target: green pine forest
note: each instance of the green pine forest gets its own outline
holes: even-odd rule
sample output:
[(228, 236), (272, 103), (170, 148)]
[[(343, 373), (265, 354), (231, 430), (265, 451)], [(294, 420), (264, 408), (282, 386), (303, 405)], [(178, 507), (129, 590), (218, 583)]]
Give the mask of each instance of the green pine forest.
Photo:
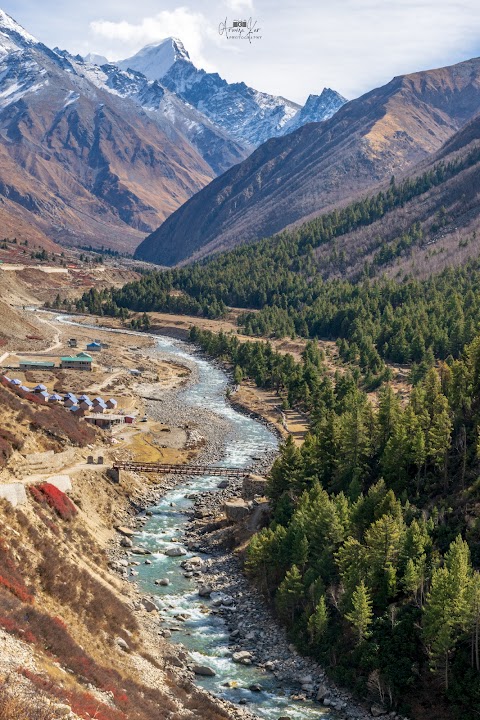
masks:
[[(473, 720), (480, 716), (480, 265), (479, 259), (422, 280), (373, 278), (370, 266), (352, 280), (324, 278), (314, 250), (329, 242), (335, 255), (335, 238), (370, 223), (479, 161), (480, 148), (448, 163), (440, 163), (419, 177), (397, 184), (393, 178), (387, 190), (315, 219), (301, 227), (183, 268), (148, 273), (122, 288), (87, 292), (75, 303), (78, 310), (128, 319), (131, 311), (144, 314), (135, 326), (148, 327), (148, 310), (220, 318), (233, 306), (244, 310), (238, 321), (243, 333), (264, 338), (298, 336), (308, 339), (301, 361), (275, 351), (270, 343), (263, 341), (241, 342), (236, 335), (192, 329), (191, 337), (206, 353), (230, 363), (236, 383), (245, 378), (277, 392), (285, 408), (295, 407), (309, 415), (310, 431), (301, 448), (288, 439), (271, 471), (268, 482), (272, 522), (251, 540), (246, 557), (246, 570), (264, 593), (300, 650), (319, 660), (337, 680), (387, 707), (413, 716)], [(378, 251), (374, 262), (381, 266), (393, 254), (414, 252), (422, 241), (422, 228), (414, 223), (410, 231)], [(409, 364), (411, 389), (405, 403), (392, 391), (389, 363)], [(332, 378), (316, 339), (335, 339), (344, 364)], [(367, 394), (376, 388), (376, 400)]]
[(388, 382), (381, 387), (375, 406), (350, 371), (331, 378), (322, 354), (312, 341), (306, 346), (301, 363), (261, 342), (240, 343), (235, 336), (192, 329), (191, 339), (211, 355), (232, 363), (236, 382), (248, 375), (261, 387), (274, 388), (287, 403), (309, 413), (311, 430), (300, 449), (289, 438), (270, 472), (268, 492), (272, 511), (272, 523), (253, 538), (247, 551), (246, 570), (263, 591), (299, 648), (329, 668), (335, 678), (360, 694), (407, 714), (417, 710), (410, 701), (420, 702), (426, 694), (438, 717), (477, 718), (480, 701), (480, 574), (475, 568), (480, 568), (480, 336), (467, 346), (459, 359), (442, 362), (414, 386), (407, 404), (403, 405)]
[[(183, 268), (146, 273), (139, 281), (129, 283), (120, 289), (91, 290), (75, 303), (78, 310), (126, 318), (128, 311), (159, 311), (219, 318), (225, 315), (228, 306), (246, 309), (239, 319), (243, 331), (253, 336), (324, 338), (338, 340), (341, 356), (347, 361), (359, 364), (367, 387), (377, 387), (385, 378), (385, 361), (397, 363), (413, 363), (419, 374), (426, 372), (436, 358), (457, 357), (463, 346), (475, 338), (480, 308), (480, 263), (474, 260), (466, 266), (447, 270), (424, 281), (407, 279), (403, 282), (371, 278), (368, 266), (356, 281), (324, 279), (315, 257), (315, 249), (329, 242), (334, 255), (336, 238), (357, 228), (370, 225), (396, 207), (401, 207), (479, 161), (480, 148), (475, 148), (464, 156), (446, 163), (441, 162), (419, 177), (396, 184), (393, 177), (388, 190), (317, 218), (292, 231), (285, 231), (276, 236)], [(389, 252), (412, 252), (422, 240), (422, 230), (415, 222), (411, 231), (388, 246)]]

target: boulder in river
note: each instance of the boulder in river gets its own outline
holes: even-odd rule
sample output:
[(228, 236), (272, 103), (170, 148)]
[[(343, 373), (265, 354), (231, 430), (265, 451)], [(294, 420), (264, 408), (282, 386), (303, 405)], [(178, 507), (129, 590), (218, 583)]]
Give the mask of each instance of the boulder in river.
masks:
[(131, 550), (132, 553), (138, 555), (143, 555), (143, 556), (152, 554), (151, 551), (150, 551), (145, 548), (138, 546), (134, 546)]
[(209, 585), (201, 585), (198, 589), (198, 595), (201, 597), (210, 597), (211, 593), (213, 592), (213, 588)]
[(157, 607), (155, 603), (147, 598), (142, 598), (141, 602), (144, 608), (147, 612), (150, 612), (157, 611)]
[(165, 549), (164, 554), (170, 557), (177, 557), (182, 556), (187, 554), (187, 552), (183, 547), (179, 546), (172, 546), (174, 547), (169, 547)]
[(248, 651), (240, 651), (233, 653), (232, 658), (233, 662), (246, 665), (250, 665), (252, 662), (252, 653)]
[(214, 670), (208, 666), (196, 664), (191, 666), (191, 670), (193, 671), (195, 675), (209, 677), (214, 677), (216, 674)]

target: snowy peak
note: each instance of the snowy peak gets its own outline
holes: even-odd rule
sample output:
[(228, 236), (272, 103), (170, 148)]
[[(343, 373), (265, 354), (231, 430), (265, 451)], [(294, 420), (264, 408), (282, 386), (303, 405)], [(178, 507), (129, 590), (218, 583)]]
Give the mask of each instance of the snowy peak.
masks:
[(189, 55), (180, 39), (170, 37), (158, 43), (150, 44), (143, 48), (133, 56), (117, 63), (120, 68), (125, 70), (131, 69), (141, 73), (151, 80), (160, 80), (178, 60), (183, 60), (190, 61)]
[(17, 22), (0, 8), (0, 54), (4, 54), (10, 52), (24, 49), (29, 46), (38, 44), (38, 41)]
[(82, 58), (86, 63), (101, 66), (109, 63), (108, 59), (105, 56), (94, 53), (89, 53)]
[(285, 133), (290, 132), (310, 122), (321, 122), (330, 118), (348, 101), (336, 91), (325, 87), (320, 95), (310, 94), (305, 104), (295, 116), (285, 127)]

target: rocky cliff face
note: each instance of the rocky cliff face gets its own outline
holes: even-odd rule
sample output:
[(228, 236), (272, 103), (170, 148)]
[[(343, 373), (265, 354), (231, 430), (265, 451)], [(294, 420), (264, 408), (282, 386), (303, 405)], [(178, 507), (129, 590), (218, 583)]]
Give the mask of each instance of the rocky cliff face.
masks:
[(138, 257), (156, 262), (172, 264), (188, 258), (195, 258), (269, 235), (314, 216), (326, 208), (361, 194), (395, 174), (399, 174), (437, 150), (478, 112), (480, 101), (480, 59), (474, 59), (454, 66), (395, 78), (390, 83), (346, 104), (328, 121), (304, 126), (284, 137), (272, 139), (262, 145), (242, 163), (215, 180), (178, 210), (138, 248)]

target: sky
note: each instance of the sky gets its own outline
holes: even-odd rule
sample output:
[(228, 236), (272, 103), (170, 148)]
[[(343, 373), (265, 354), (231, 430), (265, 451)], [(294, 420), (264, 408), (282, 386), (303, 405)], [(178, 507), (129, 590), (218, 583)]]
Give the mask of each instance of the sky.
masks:
[[(429, 68), (447, 65), (480, 55), (480, 0), (278, 0), (135, 0), (0, 0), (0, 6), (36, 37), (50, 47), (58, 46), (74, 53), (96, 52), (114, 60), (129, 57), (145, 45), (172, 35), (181, 39), (196, 66), (218, 73), (230, 82), (243, 81), (254, 88), (304, 103), (309, 94), (319, 94), (324, 87), (331, 87), (350, 99), (387, 82), (394, 76)], [(231, 40), (219, 33), (219, 24), (251, 19), (256, 25), (256, 38), (252, 42)]]

